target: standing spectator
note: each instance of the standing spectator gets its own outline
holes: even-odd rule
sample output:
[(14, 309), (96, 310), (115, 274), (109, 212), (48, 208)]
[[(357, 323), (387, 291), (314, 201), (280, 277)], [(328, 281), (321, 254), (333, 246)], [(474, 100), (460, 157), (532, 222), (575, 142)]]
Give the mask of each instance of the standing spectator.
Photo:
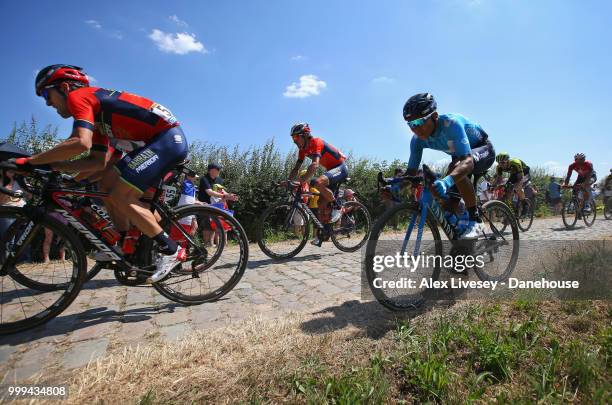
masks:
[[(54, 235), (53, 231), (48, 228), (44, 228), (45, 235), (43, 245), (43, 262), (46, 264), (50, 263), (50, 255), (51, 247)], [(58, 258), (61, 262), (65, 260), (65, 250), (62, 241), (59, 240), (55, 242), (58, 244)], [(48, 214), (59, 222), (65, 225), (68, 225), (68, 221), (58, 212), (52, 212)]]
[(553, 215), (559, 215), (561, 211), (561, 187), (560, 180), (554, 177), (550, 177), (550, 182), (548, 188), (548, 192), (550, 203), (553, 209)]
[[(181, 185), (181, 192), (177, 206), (178, 207), (185, 205), (195, 204), (199, 203), (196, 199), (196, 191), (194, 183), (198, 177), (194, 171), (191, 170), (186, 173), (183, 181)], [(194, 235), (198, 228), (196, 216), (192, 215), (180, 219), (179, 222), (184, 230), (190, 235)], [(182, 246), (185, 244), (185, 238), (178, 228), (173, 227), (171, 229), (171, 238), (176, 241)]]
[[(235, 201), (238, 197), (233, 194), (215, 191), (212, 187), (216, 184), (222, 184), (223, 180), (219, 177), (222, 167), (215, 163), (210, 163), (207, 168), (207, 174), (201, 177), (199, 187), (198, 196), (198, 200), (206, 204), (211, 204), (211, 197), (224, 198), (229, 201)], [(211, 246), (214, 233), (210, 225), (210, 219), (204, 218), (202, 225), (204, 236), (204, 243)]]
[(484, 203), (490, 200), (491, 198), (491, 194), (489, 190), (490, 186), (490, 177), (487, 175), (485, 175), (482, 182), (480, 183), (479, 188), (479, 197), (481, 202)]

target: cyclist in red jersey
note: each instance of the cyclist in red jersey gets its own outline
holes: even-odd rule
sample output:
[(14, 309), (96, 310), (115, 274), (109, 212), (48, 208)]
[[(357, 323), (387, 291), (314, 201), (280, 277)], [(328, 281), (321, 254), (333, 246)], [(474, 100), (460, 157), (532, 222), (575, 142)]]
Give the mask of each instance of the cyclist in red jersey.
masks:
[(569, 165), (566, 177), (563, 185), (567, 188), (573, 171), (577, 171), (578, 176), (574, 184), (574, 187), (582, 190), (583, 201), (592, 198), (591, 189), (591, 185), (597, 181), (596, 173), (591, 162), (586, 160), (586, 157), (584, 153), (578, 153), (574, 156), (575, 162)]
[[(346, 157), (335, 147), (319, 138), (316, 138), (311, 135), (311, 131), (307, 123), (298, 123), (292, 127), (290, 133), (293, 140), (299, 150), (298, 159), (288, 178), (292, 180), (296, 178), (306, 156), (312, 160), (302, 181), (307, 181), (314, 176), (318, 167), (321, 166), (327, 171), (315, 180), (315, 186), (320, 192), (319, 209), (318, 213), (319, 219), (324, 226), (327, 234), (325, 237), (331, 232), (331, 223), (336, 221), (341, 217), (341, 213), (339, 209), (334, 209), (330, 211), (330, 205), (334, 200), (334, 193), (332, 190), (337, 188), (348, 176), (348, 169), (345, 163)], [(318, 246), (321, 246), (323, 239), (318, 236), (312, 243)]]
[[(146, 235), (158, 243), (161, 255), (156, 262), (157, 270), (150, 278), (150, 282), (160, 281), (177, 264), (178, 246), (163, 230), (157, 222), (152, 212), (139, 200), (144, 191), (156, 182), (175, 165), (186, 158), (188, 151), (187, 141), (177, 120), (169, 110), (150, 100), (130, 93), (89, 86), (89, 79), (80, 67), (60, 64), (44, 67), (35, 78), (35, 91), (63, 118), (74, 118), (73, 130), (70, 137), (48, 151), (26, 158), (15, 159), (17, 165), (50, 165), (53, 170), (75, 172), (91, 172), (105, 170), (108, 161), (107, 152), (109, 146), (127, 153), (113, 166), (114, 170), (106, 170), (100, 182), (102, 191), (108, 191), (110, 195), (105, 202), (110, 213), (117, 217), (126, 218)], [(74, 161), (67, 160), (89, 150), (89, 157)], [(117, 221), (118, 231), (128, 231), (122, 228), (128, 221)]]

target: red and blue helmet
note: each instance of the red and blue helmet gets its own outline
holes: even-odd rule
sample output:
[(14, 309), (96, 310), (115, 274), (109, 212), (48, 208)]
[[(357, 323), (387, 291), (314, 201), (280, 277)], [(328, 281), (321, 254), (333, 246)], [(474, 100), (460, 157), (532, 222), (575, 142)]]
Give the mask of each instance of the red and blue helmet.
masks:
[(71, 81), (81, 83), (86, 86), (89, 86), (89, 79), (86, 73), (78, 66), (62, 64), (54, 64), (46, 67), (40, 70), (35, 79), (35, 87), (36, 95), (41, 96), (42, 89), (44, 88), (63, 81)]

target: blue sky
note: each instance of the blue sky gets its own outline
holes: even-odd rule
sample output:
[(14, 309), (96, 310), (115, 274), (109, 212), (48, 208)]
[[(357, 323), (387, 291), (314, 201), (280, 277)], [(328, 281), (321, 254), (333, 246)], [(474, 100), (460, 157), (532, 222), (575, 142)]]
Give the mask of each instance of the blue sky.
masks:
[[(410, 133), (400, 114), (404, 101), (415, 92), (430, 91), (436, 96), (440, 112), (459, 112), (481, 124), (490, 135), (496, 149), (521, 158), (531, 166), (545, 165), (560, 173), (567, 167), (576, 151), (584, 151), (602, 177), (612, 165), (609, 128), (604, 124), (612, 111), (612, 54), (609, 43), (612, 33), (609, 22), (612, 3), (604, 1), (521, 1), (457, 0), (407, 1), (265, 1), (108, 1), (100, 4), (34, 1), (0, 2), (2, 65), (4, 96), (0, 102), (0, 134), (7, 134), (14, 122), (36, 116), (42, 124), (56, 124), (67, 137), (72, 123), (62, 119), (33, 94), (34, 72), (51, 63), (68, 63), (83, 66), (98, 86), (126, 90), (152, 99), (171, 109), (184, 126), (188, 139), (249, 146), (275, 137), (284, 151), (292, 146), (287, 132), (295, 121), (308, 121), (315, 133), (345, 151), (378, 159), (408, 159)], [(426, 152), (424, 160), (434, 162), (446, 157), (440, 152)]]

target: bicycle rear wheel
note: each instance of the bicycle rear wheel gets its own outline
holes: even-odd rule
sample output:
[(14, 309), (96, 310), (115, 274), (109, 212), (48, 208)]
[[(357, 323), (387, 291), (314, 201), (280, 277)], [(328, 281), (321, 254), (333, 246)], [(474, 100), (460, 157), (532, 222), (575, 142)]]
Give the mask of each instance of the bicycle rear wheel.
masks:
[[(412, 240), (404, 243), (408, 227), (412, 220), (420, 215), (418, 207), (411, 203), (403, 203), (392, 208), (383, 214), (373, 226), (371, 234), (367, 243), (365, 259), (362, 277), (364, 276), (374, 297), (380, 304), (393, 311), (404, 311), (416, 308), (424, 303), (431, 288), (421, 285), (422, 280), (437, 281), (441, 272), (438, 263), (431, 266), (417, 265), (411, 268), (407, 268), (398, 263), (381, 268), (385, 258), (398, 255), (403, 258), (404, 253), (409, 257), (421, 255), (435, 255), (441, 257), (443, 249), (439, 231), (436, 224), (429, 214), (426, 219), (419, 250), (415, 244), (417, 231), (416, 226), (411, 235)], [(400, 285), (397, 289), (389, 282), (406, 280), (409, 279), (416, 280), (414, 287)]]
[[(17, 207), (0, 207), (0, 221), (9, 226), (0, 237), (0, 335), (19, 332), (32, 328), (48, 321), (57, 316), (67, 308), (77, 296), (84, 281), (87, 265), (83, 248), (76, 233), (55, 219), (47, 217), (30, 217), (25, 209)], [(45, 230), (51, 231), (62, 242), (63, 254), (58, 253), (58, 257), (48, 263), (43, 263), (41, 259), (45, 234)]]
[(295, 207), (291, 204), (287, 203), (272, 206), (265, 210), (261, 217), (257, 226), (257, 241), (259, 246), (264, 254), (273, 259), (278, 260), (288, 259), (294, 257), (303, 249), (307, 242), (310, 232), (310, 221), (308, 216), (304, 210), (300, 207)]
[(563, 203), (562, 213), (562, 219), (564, 224), (566, 228), (570, 229), (574, 227), (578, 219), (578, 203), (575, 198), (571, 198)]
[[(236, 219), (223, 210), (208, 206), (194, 205), (187, 205), (176, 210), (174, 218), (177, 222), (181, 223), (182, 231), (176, 229), (176, 225), (167, 221), (163, 221), (163, 227), (168, 233), (173, 225), (175, 228), (174, 235), (178, 235), (177, 230), (182, 237), (173, 236), (179, 242), (180, 248), (185, 250), (186, 258), (183, 262), (177, 264), (168, 276), (153, 285), (160, 294), (173, 301), (188, 305), (199, 304), (217, 300), (230, 292), (241, 279), (245, 271), (248, 260), (248, 241), (245, 231)], [(219, 243), (211, 255), (207, 246), (206, 234), (196, 225), (190, 226), (185, 223), (200, 224), (209, 221), (223, 227), (224, 231), (219, 233)]]
[(371, 224), (370, 214), (365, 206), (361, 203), (357, 201), (349, 201), (342, 205), (342, 216), (334, 225), (331, 237), (333, 244), (340, 250), (346, 252), (353, 252), (358, 250), (366, 241), (370, 232)]

